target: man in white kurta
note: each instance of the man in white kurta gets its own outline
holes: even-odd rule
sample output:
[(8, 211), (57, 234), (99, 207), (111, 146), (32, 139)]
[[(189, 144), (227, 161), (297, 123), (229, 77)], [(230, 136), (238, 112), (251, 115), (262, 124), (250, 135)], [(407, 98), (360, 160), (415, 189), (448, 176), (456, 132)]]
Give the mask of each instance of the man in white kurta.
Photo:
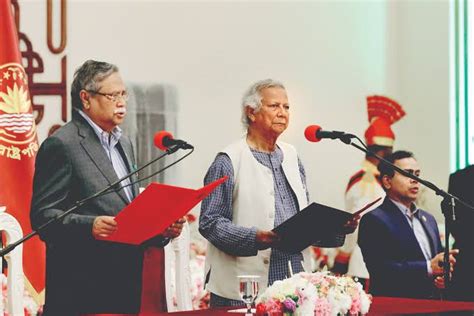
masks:
[[(310, 268), (310, 248), (299, 252), (289, 252), (278, 249), (279, 236), (271, 230), (294, 215), (308, 204), (308, 193), (306, 189), (305, 172), (295, 149), (292, 145), (276, 140), (286, 129), (289, 123), (290, 109), (286, 90), (281, 83), (270, 79), (256, 82), (244, 96), (242, 104), (243, 122), (247, 129), (245, 137), (227, 146), (219, 153), (206, 174), (205, 183), (209, 183), (226, 175), (229, 179), (208, 196), (202, 203), (199, 226), (199, 231), (209, 241), (206, 259), (206, 287), (211, 293), (210, 302), (211, 306), (233, 306), (244, 305), (240, 299), (238, 275), (259, 275), (261, 292), (274, 282), (290, 276), (290, 265), (295, 274)], [(315, 241), (319, 246), (336, 247), (343, 245), (344, 234), (335, 233), (331, 236), (324, 236), (324, 240)]]

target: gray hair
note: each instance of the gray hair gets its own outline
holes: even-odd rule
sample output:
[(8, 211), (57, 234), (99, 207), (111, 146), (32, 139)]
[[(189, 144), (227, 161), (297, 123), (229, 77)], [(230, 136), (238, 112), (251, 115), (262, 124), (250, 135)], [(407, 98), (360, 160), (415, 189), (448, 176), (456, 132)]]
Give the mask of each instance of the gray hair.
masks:
[(82, 101), (80, 97), (80, 90), (94, 91), (98, 91), (100, 89), (99, 84), (101, 82), (112, 74), (118, 72), (119, 70), (117, 66), (106, 62), (102, 62), (93, 60), (87, 60), (75, 71), (71, 88), (71, 97), (72, 107), (78, 109), (82, 109), (83, 107)]
[(264, 79), (266, 80), (261, 80), (255, 83), (247, 90), (242, 99), (242, 114), (241, 121), (246, 129), (249, 125), (250, 121), (246, 114), (246, 107), (248, 106), (252, 108), (257, 112), (259, 111), (262, 105), (262, 98), (261, 91), (268, 88), (277, 88), (286, 89), (284, 85), (280, 82), (272, 79)]

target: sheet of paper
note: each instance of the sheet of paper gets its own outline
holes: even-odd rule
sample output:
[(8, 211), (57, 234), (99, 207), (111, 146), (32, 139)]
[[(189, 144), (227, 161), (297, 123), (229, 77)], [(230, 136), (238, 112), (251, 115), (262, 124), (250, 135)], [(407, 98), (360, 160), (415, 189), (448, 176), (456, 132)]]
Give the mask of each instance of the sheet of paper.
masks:
[(108, 237), (99, 239), (104, 240), (137, 245), (164, 232), (164, 230), (174, 222), (185, 215), (196, 205), (206, 197), (219, 185), (226, 181), (228, 177), (223, 177), (197, 190), (179, 187), (156, 183), (151, 184), (115, 217), (118, 227), (117, 231)]

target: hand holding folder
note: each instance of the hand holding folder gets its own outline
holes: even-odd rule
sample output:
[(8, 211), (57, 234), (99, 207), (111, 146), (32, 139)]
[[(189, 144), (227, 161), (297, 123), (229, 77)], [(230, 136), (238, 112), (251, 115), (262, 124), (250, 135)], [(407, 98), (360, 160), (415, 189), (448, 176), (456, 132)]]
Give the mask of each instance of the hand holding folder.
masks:
[(299, 252), (317, 241), (326, 240), (329, 236), (346, 235), (346, 224), (355, 218), (360, 217), (369, 211), (368, 209), (381, 199), (380, 197), (353, 214), (331, 207), (313, 202), (305, 208), (272, 230), (282, 238), (276, 248), (292, 253)]
[(138, 245), (151, 238), (163, 233), (167, 227), (186, 214), (196, 205), (213, 191), (218, 186), (228, 179), (228, 177), (223, 177), (197, 190), (179, 187), (156, 183), (152, 183), (114, 218), (117, 223), (117, 230), (112, 234), (107, 237), (99, 237), (98, 239), (136, 245)]

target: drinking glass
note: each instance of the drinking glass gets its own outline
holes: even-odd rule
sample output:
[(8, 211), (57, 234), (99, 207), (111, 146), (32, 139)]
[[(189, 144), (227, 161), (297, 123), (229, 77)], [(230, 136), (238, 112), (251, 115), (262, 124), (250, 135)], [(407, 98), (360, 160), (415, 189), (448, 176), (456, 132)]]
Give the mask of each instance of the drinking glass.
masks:
[(252, 305), (258, 294), (259, 288), (258, 279), (259, 281), (260, 276), (252, 275), (238, 275), (239, 283), (239, 290), (242, 301), (246, 304), (247, 310), (246, 315), (253, 315), (251, 309)]

